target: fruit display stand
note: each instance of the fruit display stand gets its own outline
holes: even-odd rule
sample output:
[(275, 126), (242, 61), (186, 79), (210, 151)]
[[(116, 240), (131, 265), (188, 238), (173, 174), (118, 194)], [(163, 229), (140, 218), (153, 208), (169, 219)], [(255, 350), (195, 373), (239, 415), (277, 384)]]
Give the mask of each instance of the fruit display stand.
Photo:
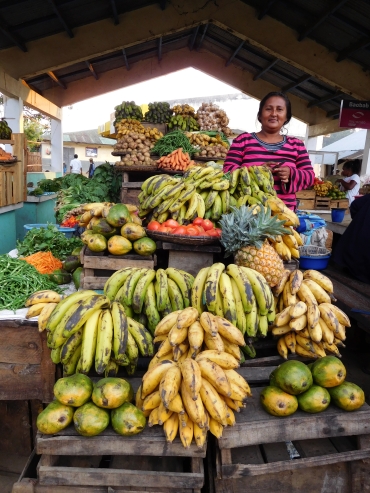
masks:
[(318, 210), (326, 210), (330, 211), (330, 204), (331, 200), (330, 197), (321, 197), (317, 195), (316, 194), (315, 203), (315, 209)]
[[(41, 455), (37, 468), (37, 478), (24, 478), (13, 486), (13, 493), (104, 493), (108, 492), (125, 493), (139, 492), (168, 493), (199, 493), (204, 484), (203, 458), (205, 458), (207, 449), (206, 444), (201, 450), (193, 443), (188, 450), (184, 448), (179, 438), (176, 438), (172, 444), (167, 443), (161, 427), (145, 428), (143, 432), (131, 437), (120, 436), (109, 427), (97, 437), (83, 437), (77, 434), (72, 426), (56, 435), (36, 435), (36, 454)], [(135, 392), (141, 383), (141, 378), (129, 379)]]
[(315, 209), (315, 202), (316, 194), (315, 190), (303, 190), (296, 193), (296, 197), (299, 202), (299, 209), (302, 210), (311, 210)]
[[(259, 402), (261, 388), (253, 388), (253, 397), (248, 400), (246, 410), (236, 415), (236, 425), (225, 429), (222, 438), (218, 440), (213, 461), (209, 452), (208, 459), (209, 467), (213, 468), (210, 481), (214, 476), (213, 493), (247, 493), (286, 491), (293, 493), (315, 493), (322, 491), (348, 493), (359, 493), (364, 491), (364, 483), (370, 472), (370, 408), (366, 403), (358, 410), (349, 413), (333, 406), (319, 414), (309, 414), (299, 410), (293, 415), (285, 417), (274, 417), (265, 412)], [(292, 442), (298, 453), (293, 461), (288, 451), (286, 442)], [(214, 450), (210, 443), (208, 450)]]
[(164, 242), (162, 244), (163, 250), (169, 251), (168, 266), (179, 269), (184, 269), (195, 277), (201, 268), (205, 267), (209, 267), (215, 262), (214, 255), (221, 253), (221, 247), (216, 244), (214, 245), (202, 245), (198, 246), (194, 245), (181, 245), (176, 243)]
[(27, 191), (26, 182), (26, 175), (24, 167), (24, 134), (12, 134), (11, 140), (0, 140), (0, 144), (9, 144), (13, 146), (13, 155), (17, 157), (14, 162), (8, 164), (0, 162), (0, 207), (17, 204), (26, 200)]
[(80, 255), (80, 259), (83, 266), (83, 270), (81, 278), (81, 288), (86, 289), (103, 289), (105, 283), (114, 272), (122, 268), (127, 267), (153, 268), (156, 264), (156, 255), (143, 256), (136, 254), (128, 254), (120, 256), (107, 254), (109, 252), (93, 252), (85, 246), (82, 250)]
[(330, 207), (331, 209), (335, 208), (339, 208), (346, 209), (346, 214), (350, 213), (349, 212), (349, 200), (347, 199), (331, 199), (330, 202)]

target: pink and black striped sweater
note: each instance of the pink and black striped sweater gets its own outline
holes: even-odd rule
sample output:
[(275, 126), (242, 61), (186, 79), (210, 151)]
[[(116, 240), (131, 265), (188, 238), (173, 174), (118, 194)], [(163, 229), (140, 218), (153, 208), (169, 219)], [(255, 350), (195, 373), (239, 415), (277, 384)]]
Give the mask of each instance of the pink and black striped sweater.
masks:
[(269, 161), (280, 163), (291, 168), (291, 171), (289, 183), (281, 183), (275, 175), (274, 187), (278, 195), (290, 209), (294, 210), (296, 206), (296, 198), (295, 193), (301, 190), (306, 189), (313, 185), (315, 174), (306, 149), (302, 141), (294, 137), (287, 136), (282, 146), (277, 146), (277, 150), (268, 150), (252, 133), (243, 133), (234, 139), (226, 158), (223, 169), (225, 173), (236, 169), (243, 166), (259, 166)]

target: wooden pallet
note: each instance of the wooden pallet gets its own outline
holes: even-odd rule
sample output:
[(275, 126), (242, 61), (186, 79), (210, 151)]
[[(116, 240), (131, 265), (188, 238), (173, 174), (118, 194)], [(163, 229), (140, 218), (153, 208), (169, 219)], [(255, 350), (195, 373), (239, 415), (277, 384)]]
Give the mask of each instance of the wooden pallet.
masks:
[(135, 254), (129, 254), (121, 256), (110, 255), (105, 252), (98, 253), (90, 251), (85, 245), (81, 252), (81, 262), (83, 265), (83, 272), (81, 278), (81, 287), (84, 289), (103, 289), (105, 283), (113, 273), (122, 268), (129, 267), (152, 268), (156, 265), (156, 255), (142, 256)]
[[(364, 481), (370, 470), (370, 407), (365, 403), (360, 410), (349, 413), (332, 406), (322, 413), (312, 415), (299, 411), (288, 417), (276, 417), (269, 415), (263, 410), (259, 400), (260, 388), (253, 388), (253, 398), (248, 400), (246, 411), (236, 415), (236, 425), (225, 429), (222, 438), (218, 440), (213, 466), (216, 471), (213, 492), (220, 493), (264, 492), (315, 493), (322, 491), (348, 493), (358, 493), (369, 490), (370, 486), (366, 478), (367, 490), (364, 486)], [(292, 460), (287, 449), (286, 442), (292, 442), (300, 457)]]
[(206, 267), (210, 267), (214, 262), (214, 253), (221, 253), (221, 247), (216, 245), (204, 245), (200, 246), (163, 242), (162, 245), (163, 250), (169, 251), (168, 263), (168, 267), (172, 267), (185, 270), (194, 276), (197, 275), (201, 268)]
[(318, 210), (326, 210), (330, 211), (330, 200), (332, 200), (328, 197), (324, 197), (316, 196), (315, 201), (315, 209)]

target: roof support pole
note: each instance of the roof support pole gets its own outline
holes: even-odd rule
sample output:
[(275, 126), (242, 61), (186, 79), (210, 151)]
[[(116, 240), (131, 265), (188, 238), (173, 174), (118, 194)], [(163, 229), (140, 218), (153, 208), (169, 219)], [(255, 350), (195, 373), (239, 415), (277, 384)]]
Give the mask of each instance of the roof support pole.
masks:
[(369, 128), (366, 132), (366, 134), (364, 150), (360, 175), (369, 175), (370, 173), (370, 132)]
[[(4, 115), (7, 122), (13, 133), (24, 133), (23, 124), (23, 100), (19, 97), (8, 97), (4, 95)], [(6, 143), (6, 151), (12, 153), (12, 146)]]
[(200, 26), (199, 25), (194, 28), (194, 29), (190, 39), (189, 46), (190, 51), (192, 51), (194, 47), (195, 42), (198, 34), (199, 28)]
[(272, 68), (279, 60), (278, 58), (275, 58), (264, 68), (259, 71), (253, 78), (254, 81), (258, 80), (261, 76)]
[(162, 59), (162, 37), (160, 37), (158, 41), (158, 61), (160, 62)]
[(345, 4), (349, 0), (334, 0), (335, 1), (325, 9), (320, 17), (318, 18), (311, 24), (302, 32), (300, 33), (298, 37), (298, 41), (302, 41), (304, 39), (314, 30), (325, 20), (330, 16), (337, 10)]
[(197, 51), (199, 51), (200, 50), (204, 39), (208, 28), (208, 23), (204, 25), (203, 30), (201, 37), (201, 38), (197, 47)]
[[(63, 142), (62, 121), (51, 118), (51, 167), (52, 171), (57, 172), (63, 172)], [(70, 163), (66, 163), (68, 169)]]
[(126, 67), (127, 70), (130, 70), (130, 68), (127, 57), (125, 50), (126, 49), (122, 49), (122, 52), (124, 60)]
[(244, 44), (244, 39), (239, 45), (231, 56), (227, 61), (225, 65), (226, 67), (230, 65), (230, 64), (236, 56), (243, 46)]

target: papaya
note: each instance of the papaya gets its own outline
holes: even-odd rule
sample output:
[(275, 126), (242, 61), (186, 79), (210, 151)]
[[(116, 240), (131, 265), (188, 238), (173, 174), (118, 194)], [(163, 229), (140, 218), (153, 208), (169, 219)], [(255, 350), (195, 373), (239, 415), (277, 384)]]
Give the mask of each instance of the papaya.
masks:
[(311, 371), (309, 369), (304, 363), (298, 361), (290, 360), (283, 363), (277, 368), (274, 376), (276, 384), (280, 389), (293, 395), (298, 395), (304, 392), (310, 388), (313, 382)]
[(106, 429), (109, 424), (110, 419), (109, 412), (104, 409), (100, 408), (91, 402), (87, 402), (76, 410), (73, 417), (74, 425), (76, 430), (80, 435), (88, 437), (95, 436), (99, 434)]
[(120, 236), (116, 235), (111, 237), (108, 241), (107, 245), (109, 253), (113, 255), (124, 255), (128, 253), (128, 252), (132, 250), (132, 244), (127, 238)]
[(54, 386), (54, 395), (59, 402), (63, 404), (75, 407), (79, 407), (86, 403), (90, 399), (93, 389), (93, 383), (88, 376), (81, 374), (76, 374), (71, 376), (62, 378), (57, 381)]
[(133, 390), (131, 384), (124, 379), (112, 377), (107, 377), (98, 381), (94, 387), (92, 394), (92, 400), (98, 407), (110, 409), (118, 408), (120, 406), (124, 403), (133, 400)]
[(93, 234), (88, 236), (87, 242), (86, 244), (91, 251), (96, 252), (100, 252), (104, 251), (107, 247), (107, 241), (105, 237), (103, 235), (99, 234)]
[(72, 279), (77, 291), (80, 287), (81, 283), (81, 276), (83, 271), (83, 267), (78, 267), (72, 274)]
[(323, 387), (316, 385), (312, 385), (309, 390), (297, 396), (298, 404), (299, 408), (304, 411), (310, 413), (318, 413), (326, 410), (330, 403), (331, 399), (330, 395), (327, 389)]
[(41, 433), (46, 434), (54, 434), (59, 432), (68, 426), (72, 422), (74, 411), (74, 407), (63, 404), (56, 400), (52, 402), (38, 415), (36, 423), (38, 429)]
[(260, 395), (260, 401), (265, 411), (274, 416), (287, 416), (292, 414), (298, 409), (298, 404), (297, 397), (294, 396), (285, 392), (279, 388), (274, 386), (268, 386), (263, 389)]
[(71, 282), (72, 278), (71, 274), (68, 272), (62, 269), (58, 269), (54, 271), (48, 276), (51, 281), (59, 285), (67, 284)]
[(71, 273), (77, 268), (81, 266), (83, 264), (81, 264), (79, 255), (71, 255), (67, 257), (66, 258), (63, 262), (63, 269), (68, 272)]
[(106, 203), (103, 208), (102, 215), (103, 218), (106, 218), (108, 215), (110, 208), (115, 204), (107, 203)]
[(108, 223), (106, 218), (96, 218), (92, 227), (92, 230), (94, 234), (100, 234), (107, 238), (108, 238), (118, 233), (115, 227)]
[(314, 364), (314, 362), (310, 362), (312, 363), (307, 364), (307, 366), (310, 370), (312, 374), (312, 368)]
[(269, 385), (272, 386), (277, 386), (275, 378), (275, 373), (276, 375), (277, 368), (274, 368), (276, 369), (272, 371), (269, 377)]
[(145, 229), (141, 226), (132, 222), (127, 222), (121, 229), (121, 235), (131, 241), (139, 240), (140, 239), (146, 236), (146, 234)]
[(92, 230), (87, 229), (82, 233), (81, 233), (80, 237), (84, 244), (87, 245), (88, 238), (92, 235), (94, 234)]
[(342, 409), (346, 411), (353, 411), (359, 408), (364, 404), (365, 400), (365, 395), (363, 390), (358, 386), (356, 384), (345, 381), (343, 383), (335, 387), (329, 388), (328, 390), (331, 397), (331, 401), (337, 406)]
[(93, 216), (90, 220), (87, 226), (85, 227), (89, 230), (92, 230), (94, 226), (99, 225), (99, 220), (102, 218)]
[(131, 220), (130, 213), (125, 204), (117, 204), (112, 206), (109, 210), (106, 220), (111, 226), (116, 228), (121, 227), (125, 224)]
[(71, 253), (72, 256), (78, 256), (80, 258), (81, 251), (83, 247), (84, 246), (77, 246), (79, 247), (75, 247)]
[(130, 212), (130, 218), (131, 216), (130, 222), (132, 222), (139, 225), (142, 225), (142, 221), (138, 216), (136, 213), (132, 212), (131, 214)]
[(112, 426), (115, 431), (119, 434), (125, 436), (130, 436), (135, 435), (143, 431), (146, 425), (146, 419), (142, 411), (132, 404), (128, 402), (126, 402), (116, 409), (112, 410), (111, 415)]
[(312, 370), (313, 379), (316, 384), (326, 388), (329, 388), (337, 386), (344, 382), (346, 375), (346, 369), (344, 365), (341, 360), (334, 356), (326, 356), (319, 359), (313, 363)]
[(133, 244), (133, 248), (136, 253), (140, 255), (145, 256), (153, 254), (156, 250), (156, 243), (151, 239), (147, 237), (145, 237), (135, 241)]

